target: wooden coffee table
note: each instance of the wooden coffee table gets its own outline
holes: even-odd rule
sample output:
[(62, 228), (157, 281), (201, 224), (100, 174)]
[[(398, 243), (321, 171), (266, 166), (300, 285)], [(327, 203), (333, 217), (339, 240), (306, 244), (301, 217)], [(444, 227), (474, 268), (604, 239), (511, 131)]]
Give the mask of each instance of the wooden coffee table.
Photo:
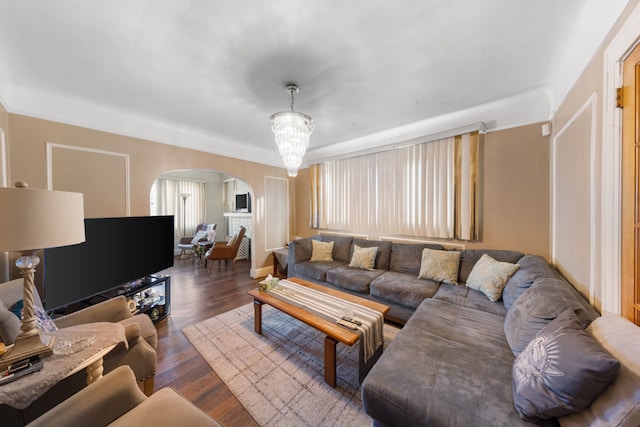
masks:
[[(262, 292), (252, 288), (248, 293), (254, 298), (254, 328), (256, 333), (262, 334), (262, 305), (267, 304), (301, 321), (325, 334), (324, 347), (325, 382), (334, 387), (336, 386), (336, 346), (338, 341), (350, 347), (359, 340), (358, 334), (302, 308), (288, 303), (271, 295), (267, 292)], [(369, 308), (384, 314), (388, 312), (390, 308), (385, 305), (319, 285), (297, 278), (289, 278), (287, 280), (322, 292)]]

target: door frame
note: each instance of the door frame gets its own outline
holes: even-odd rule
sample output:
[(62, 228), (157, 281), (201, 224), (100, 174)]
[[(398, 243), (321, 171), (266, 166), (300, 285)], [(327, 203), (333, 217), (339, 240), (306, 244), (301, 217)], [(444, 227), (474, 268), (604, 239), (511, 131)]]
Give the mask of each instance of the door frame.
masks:
[(602, 187), (601, 200), (601, 221), (600, 279), (602, 284), (602, 312), (621, 313), (621, 203), (622, 175), (621, 161), (622, 141), (622, 113), (615, 105), (616, 89), (622, 85), (622, 66), (624, 60), (640, 41), (640, 3), (633, 11), (630, 16), (604, 52), (603, 68), (603, 95), (602, 99), (603, 109), (601, 183)]

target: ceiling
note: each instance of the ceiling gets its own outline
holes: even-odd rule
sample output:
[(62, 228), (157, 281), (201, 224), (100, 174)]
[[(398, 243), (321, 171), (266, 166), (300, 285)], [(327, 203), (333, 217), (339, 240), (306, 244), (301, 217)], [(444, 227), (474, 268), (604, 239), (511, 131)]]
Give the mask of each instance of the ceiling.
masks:
[(289, 109), (288, 81), (300, 86), (294, 109), (310, 115), (316, 122), (305, 164), (426, 135), (481, 121), (491, 130), (548, 120), (582, 71), (625, 6), (628, 0), (348, 0), (90, 0), (0, 0), (0, 101), (11, 113), (24, 114), (259, 162), (281, 166), (268, 120), (270, 114)]

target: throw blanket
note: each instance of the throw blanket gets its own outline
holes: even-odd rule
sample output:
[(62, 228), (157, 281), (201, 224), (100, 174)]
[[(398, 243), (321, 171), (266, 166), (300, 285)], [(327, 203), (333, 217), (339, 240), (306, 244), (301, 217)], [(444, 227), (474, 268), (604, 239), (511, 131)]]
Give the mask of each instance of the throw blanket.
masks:
[(369, 364), (370, 360), (383, 345), (383, 330), (384, 318), (383, 314), (377, 311), (313, 289), (303, 286), (287, 280), (280, 280), (276, 288), (270, 290), (271, 294), (293, 305), (304, 308), (318, 315), (333, 321), (336, 321), (346, 315), (353, 318), (361, 323), (354, 332), (359, 334), (364, 364)]

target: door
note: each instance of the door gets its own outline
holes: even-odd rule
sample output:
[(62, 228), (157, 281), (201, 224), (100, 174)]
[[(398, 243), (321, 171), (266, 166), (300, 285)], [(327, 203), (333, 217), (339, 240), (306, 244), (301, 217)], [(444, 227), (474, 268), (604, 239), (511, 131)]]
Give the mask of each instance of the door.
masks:
[(638, 134), (640, 107), (640, 45), (630, 54), (624, 62), (623, 70), (622, 117), (622, 200), (621, 237), (622, 247), (621, 314), (640, 326), (640, 199), (640, 147)]

